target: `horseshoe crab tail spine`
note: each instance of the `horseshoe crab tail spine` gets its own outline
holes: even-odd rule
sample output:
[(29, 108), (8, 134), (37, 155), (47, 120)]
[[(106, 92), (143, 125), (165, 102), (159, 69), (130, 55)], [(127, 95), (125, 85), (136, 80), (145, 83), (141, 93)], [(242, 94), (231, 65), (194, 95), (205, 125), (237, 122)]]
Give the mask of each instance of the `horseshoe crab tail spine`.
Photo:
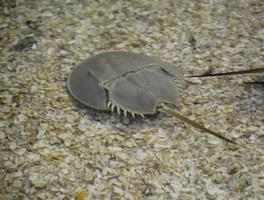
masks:
[(159, 111), (163, 112), (163, 113), (172, 115), (181, 120), (188, 123), (197, 128), (203, 131), (211, 134), (228, 142), (234, 144), (238, 144), (234, 141), (233, 140), (235, 139), (232, 139), (227, 136), (216, 132), (206, 128), (202, 125), (201, 125), (190, 119), (185, 116), (179, 112), (175, 111), (172, 109), (164, 105), (162, 108), (159, 108)]

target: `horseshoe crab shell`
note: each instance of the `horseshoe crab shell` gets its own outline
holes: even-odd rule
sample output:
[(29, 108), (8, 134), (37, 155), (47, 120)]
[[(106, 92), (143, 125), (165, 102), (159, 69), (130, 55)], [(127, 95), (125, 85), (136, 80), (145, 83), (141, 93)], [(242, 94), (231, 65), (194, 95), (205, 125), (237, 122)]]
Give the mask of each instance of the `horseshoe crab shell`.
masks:
[[(154, 57), (128, 52), (121, 52), (116, 51), (103, 53), (90, 57), (75, 68), (70, 74), (67, 83), (68, 90), (72, 96), (82, 103), (97, 110), (113, 111), (116, 110), (119, 115), (123, 110), (125, 117), (129, 112), (134, 118), (136, 114), (143, 117), (147, 114), (153, 114), (159, 111), (172, 115), (206, 132), (210, 133), (227, 141), (233, 143), (232, 139), (210, 130), (182, 115), (182, 114), (171, 109), (169, 105), (173, 105), (176, 103), (183, 84), (183, 77), (180, 69), (166, 62), (164, 62)], [(171, 80), (172, 76), (174, 80), (174, 85)]]
[(156, 58), (140, 54), (137, 54), (129, 52), (107, 52), (89, 58), (73, 70), (68, 79), (68, 88), (72, 96), (87, 106), (100, 110), (111, 110), (113, 106), (130, 113), (135, 113), (140, 115), (149, 114), (154, 114), (158, 105), (163, 102), (174, 104), (177, 98), (174, 87), (168, 75), (174, 76), (179, 82), (182, 78), (182, 74), (179, 68), (177, 69), (173, 66)]

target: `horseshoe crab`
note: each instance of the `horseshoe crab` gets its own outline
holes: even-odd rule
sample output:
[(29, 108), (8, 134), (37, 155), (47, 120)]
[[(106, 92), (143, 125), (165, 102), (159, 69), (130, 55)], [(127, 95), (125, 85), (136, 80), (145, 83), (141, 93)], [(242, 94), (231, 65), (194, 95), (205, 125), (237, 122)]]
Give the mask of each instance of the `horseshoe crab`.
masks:
[[(67, 81), (67, 86), (70, 94), (80, 102), (94, 109), (106, 111), (112, 111), (116, 110), (118, 114), (124, 113), (125, 117), (129, 113), (134, 117), (138, 115), (142, 116), (155, 114), (158, 111), (174, 116), (179, 119), (188, 123), (201, 130), (214, 135), (231, 143), (235, 143), (232, 139), (224, 135), (211, 130), (191, 120), (179, 112), (175, 111), (172, 107), (177, 101), (178, 94), (175, 91), (179, 93), (179, 88), (183, 81), (183, 77), (180, 69), (166, 62), (161, 61), (157, 58), (130, 52), (124, 52), (115, 51), (98, 54), (89, 58), (76, 67), (70, 74)], [(174, 88), (170, 78), (174, 78), (175, 82), (178, 87)]]

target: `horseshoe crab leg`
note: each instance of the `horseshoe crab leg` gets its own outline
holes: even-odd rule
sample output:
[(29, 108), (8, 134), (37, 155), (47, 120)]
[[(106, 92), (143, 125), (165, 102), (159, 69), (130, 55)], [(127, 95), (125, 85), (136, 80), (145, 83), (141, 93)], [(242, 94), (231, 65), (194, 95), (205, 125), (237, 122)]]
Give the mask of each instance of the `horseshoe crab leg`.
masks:
[(124, 116), (127, 117), (127, 112), (128, 111), (124, 110)]
[(163, 105), (163, 107), (161, 107), (160, 106), (159, 111), (164, 113), (168, 115), (168, 114), (174, 116), (179, 119), (190, 124), (195, 127), (203, 131), (211, 134), (228, 142), (234, 144), (238, 144), (233, 140), (235, 139), (230, 138), (227, 136), (216, 132), (206, 128), (202, 125), (201, 125), (185, 116), (181, 113), (174, 110), (167, 106)]
[(111, 106), (112, 104), (110, 100), (107, 105), (107, 108), (110, 109), (111, 109)]
[(112, 102), (111, 109), (111, 111), (114, 112), (115, 106)]
[(117, 106), (117, 112), (119, 116), (120, 114), (120, 107)]

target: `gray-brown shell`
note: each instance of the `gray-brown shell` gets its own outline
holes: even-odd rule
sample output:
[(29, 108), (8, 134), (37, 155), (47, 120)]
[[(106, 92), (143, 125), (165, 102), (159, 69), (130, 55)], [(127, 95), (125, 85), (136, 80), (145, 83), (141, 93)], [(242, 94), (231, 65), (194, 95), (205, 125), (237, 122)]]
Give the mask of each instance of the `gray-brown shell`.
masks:
[[(137, 54), (129, 52), (107, 52), (89, 58), (83, 62), (73, 70), (68, 79), (67, 86), (71, 95), (84, 104), (90, 107), (100, 110), (113, 110), (116, 108), (119, 115), (122, 109), (126, 117), (128, 111), (134, 117), (135, 113), (144, 116), (144, 114), (154, 114), (157, 110), (160, 103), (175, 104), (177, 101), (177, 94), (179, 94), (182, 88), (183, 83), (182, 74), (180, 69), (170, 64), (153, 57), (148, 56), (141, 54)], [(213, 131), (193, 121), (164, 104), (163, 107), (159, 107), (159, 111), (172, 115), (190, 124), (199, 129), (214, 135), (227, 141), (232, 143), (236, 143), (228, 137)], [(170, 78), (173, 77), (176, 87), (174, 88)]]
[(159, 103), (163, 102), (175, 104), (176, 100), (175, 88), (171, 82), (170, 77), (174, 76), (177, 81), (182, 80), (182, 75), (180, 69), (168, 63), (162, 61), (156, 58), (140, 54), (129, 52), (120, 52), (116, 51), (98, 54), (89, 58), (83, 62), (73, 70), (68, 79), (67, 86), (71, 95), (84, 104), (90, 107), (100, 110), (110, 110), (116, 107), (118, 112), (120, 108), (126, 112), (135, 113), (140, 115), (147, 114), (154, 114)]

